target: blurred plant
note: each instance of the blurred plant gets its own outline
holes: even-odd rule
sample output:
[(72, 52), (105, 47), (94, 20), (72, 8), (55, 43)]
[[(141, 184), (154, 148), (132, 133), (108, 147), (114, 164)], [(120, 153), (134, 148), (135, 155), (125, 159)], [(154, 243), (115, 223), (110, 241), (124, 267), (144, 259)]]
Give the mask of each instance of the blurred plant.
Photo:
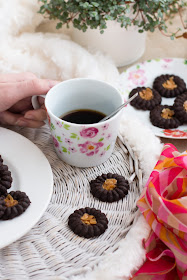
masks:
[[(187, 39), (187, 32), (182, 31), (180, 27), (174, 32), (168, 33), (168, 26), (172, 22), (168, 20), (173, 18), (175, 14), (179, 14), (184, 31), (187, 27), (187, 0), (133, 0), (129, 1), (123, 0), (101, 0), (97, 1), (87, 0), (38, 0), (43, 3), (40, 8), (39, 13), (43, 14), (52, 20), (59, 20), (55, 28), (60, 29), (65, 23), (69, 28), (69, 24), (72, 23), (74, 27), (85, 32), (88, 27), (95, 29), (99, 28), (101, 34), (107, 27), (107, 21), (112, 20), (119, 22), (122, 28), (127, 28), (132, 25), (138, 26), (139, 32), (149, 31), (154, 32), (157, 27), (164, 35), (171, 37), (171, 39), (183, 37)], [(183, 12), (186, 16), (186, 19), (183, 19)]]

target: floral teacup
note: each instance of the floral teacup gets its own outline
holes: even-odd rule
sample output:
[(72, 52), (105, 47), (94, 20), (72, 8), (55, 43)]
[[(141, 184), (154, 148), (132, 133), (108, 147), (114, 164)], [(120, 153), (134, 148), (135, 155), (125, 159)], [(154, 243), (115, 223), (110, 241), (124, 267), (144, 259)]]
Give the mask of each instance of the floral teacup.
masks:
[[(98, 80), (83, 78), (77, 78), (64, 81), (51, 88), (45, 97), (45, 106), (47, 111), (48, 121), (51, 131), (53, 141), (56, 152), (60, 159), (73, 166), (82, 167), (90, 167), (99, 165), (106, 161), (111, 156), (115, 143), (117, 137), (120, 118), (122, 114), (122, 110), (107, 121), (90, 124), (81, 124), (71, 123), (59, 118), (66, 113), (74, 110), (85, 109), (95, 110), (108, 115), (123, 104), (123, 99), (118, 90), (109, 84)], [(32, 100), (34, 108), (38, 108), (36, 95)]]

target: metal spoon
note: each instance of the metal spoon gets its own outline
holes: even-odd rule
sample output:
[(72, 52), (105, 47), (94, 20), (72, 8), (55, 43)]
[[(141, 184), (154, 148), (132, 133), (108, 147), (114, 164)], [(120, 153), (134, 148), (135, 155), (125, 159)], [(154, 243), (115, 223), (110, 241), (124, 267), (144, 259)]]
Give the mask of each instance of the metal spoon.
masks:
[(137, 97), (138, 93), (137, 91), (137, 93), (133, 95), (133, 96), (120, 106), (114, 111), (109, 115), (100, 120), (99, 122), (103, 122), (103, 121), (107, 120), (112, 117), (123, 108), (136, 97)]

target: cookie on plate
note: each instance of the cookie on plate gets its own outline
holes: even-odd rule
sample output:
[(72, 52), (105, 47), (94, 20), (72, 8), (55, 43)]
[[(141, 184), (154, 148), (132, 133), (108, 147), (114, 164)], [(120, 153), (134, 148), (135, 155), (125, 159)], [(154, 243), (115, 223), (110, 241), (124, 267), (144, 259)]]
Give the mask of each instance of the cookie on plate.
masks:
[(7, 220), (12, 219), (20, 215), (29, 207), (30, 203), (31, 203), (29, 198), (28, 197), (25, 192), (17, 191), (12, 191), (1, 199), (0, 202), (0, 206), (3, 207), (5, 206), (5, 210), (1, 218), (3, 220)]
[(129, 95), (129, 99), (131, 97), (138, 92), (139, 93), (138, 96), (133, 99), (130, 103), (131, 105), (137, 109), (147, 110), (151, 110), (156, 106), (160, 104), (161, 104), (161, 97), (159, 93), (154, 89), (143, 87), (137, 87), (132, 90)]
[(176, 118), (173, 106), (164, 105), (160, 105), (156, 107), (151, 111), (150, 112), (150, 119), (152, 124), (157, 127), (166, 129), (169, 128), (176, 128), (181, 124), (179, 120)]
[(3, 163), (3, 160), (0, 154), (0, 165), (4, 164)]
[(122, 176), (117, 174), (107, 173), (109, 174), (103, 174), (90, 182), (90, 186), (92, 195), (100, 200), (104, 202), (114, 202), (119, 200), (123, 198), (128, 194), (129, 188), (129, 184), (127, 180)]
[(10, 187), (11, 187), (12, 181), (11, 173), (8, 169), (8, 166), (3, 164), (3, 161), (1, 156), (0, 161), (0, 194), (5, 194)]
[(69, 219), (68, 224), (71, 230), (76, 234), (81, 237), (89, 238), (96, 237), (104, 233), (108, 226), (108, 219), (107, 219), (105, 214), (100, 211), (93, 208), (85, 207), (87, 208), (82, 208), (78, 210), (75, 210), (69, 217)]
[(185, 92), (186, 88), (186, 85), (183, 79), (178, 76), (171, 74), (163, 74), (163, 75), (156, 77), (153, 83), (153, 88), (158, 91), (159, 94), (164, 97), (169, 98), (175, 97)]
[(2, 217), (4, 213), (6, 208), (5, 204), (4, 197), (0, 197), (0, 219)]
[(181, 123), (187, 123), (187, 90), (186, 92), (182, 94), (177, 97), (176, 98), (174, 102), (174, 105), (173, 105), (176, 117), (180, 120)]

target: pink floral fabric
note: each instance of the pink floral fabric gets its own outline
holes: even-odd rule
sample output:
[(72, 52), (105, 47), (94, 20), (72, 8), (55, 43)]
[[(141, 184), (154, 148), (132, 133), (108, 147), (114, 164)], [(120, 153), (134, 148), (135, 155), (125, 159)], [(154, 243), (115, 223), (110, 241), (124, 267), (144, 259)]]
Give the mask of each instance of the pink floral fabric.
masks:
[(137, 204), (141, 212), (152, 229), (149, 238), (144, 243), (147, 252), (146, 256), (147, 258), (144, 264), (136, 273), (132, 279), (137, 280), (143, 279), (150, 280), (173, 280), (178, 279), (183, 280), (187, 279), (187, 151), (181, 155), (172, 144), (166, 144), (152, 173)]

